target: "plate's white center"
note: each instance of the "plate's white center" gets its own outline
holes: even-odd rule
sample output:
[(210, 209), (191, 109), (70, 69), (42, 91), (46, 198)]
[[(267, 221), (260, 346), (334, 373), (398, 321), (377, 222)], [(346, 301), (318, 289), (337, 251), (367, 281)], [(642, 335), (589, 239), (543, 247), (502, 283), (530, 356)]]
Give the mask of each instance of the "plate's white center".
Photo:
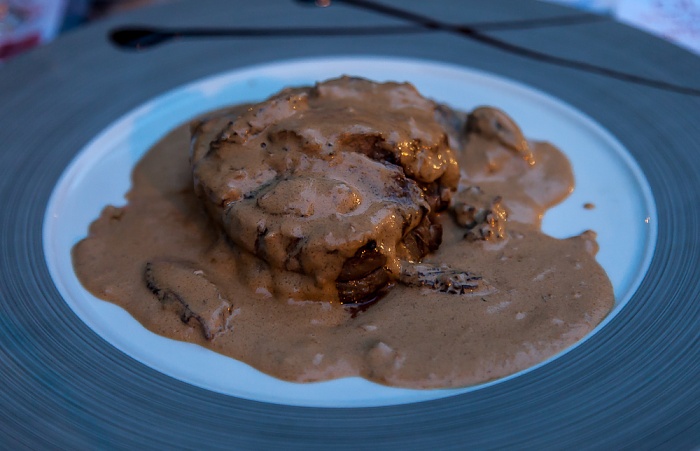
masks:
[[(470, 110), (479, 105), (493, 105), (505, 110), (518, 122), (528, 137), (549, 141), (563, 150), (572, 162), (576, 179), (576, 190), (567, 201), (549, 212), (544, 220), (544, 232), (563, 238), (591, 229), (597, 231), (600, 248), (598, 260), (606, 270), (613, 284), (617, 301), (614, 311), (596, 330), (600, 329), (624, 306), (638, 286), (649, 264), (656, 239), (656, 213), (650, 189), (640, 170), (624, 148), (607, 132), (587, 117), (554, 98), (515, 82), (466, 68), (425, 61), (387, 58), (325, 58), (289, 61), (237, 70), (189, 84), (152, 100), (114, 122), (82, 150), (62, 176), (49, 201), (44, 224), (44, 250), (50, 272), (65, 301), (86, 324), (115, 347), (147, 365), (175, 378), (218, 392), (260, 401), (305, 406), (370, 406), (398, 404), (445, 397), (482, 387), (487, 384), (461, 389), (420, 391), (385, 387), (357, 378), (307, 384), (287, 383), (263, 374), (242, 363), (194, 345), (163, 338), (145, 329), (122, 308), (94, 297), (81, 286), (74, 273), (71, 260), (71, 247), (86, 235), (88, 227), (106, 205), (123, 205), (133, 167), (143, 154), (172, 128), (199, 114), (231, 104), (261, 100), (286, 86), (307, 84), (344, 74), (367, 77), (378, 81), (410, 81), (425, 95), (463, 110)], [(594, 210), (583, 209), (585, 203), (595, 204)]]

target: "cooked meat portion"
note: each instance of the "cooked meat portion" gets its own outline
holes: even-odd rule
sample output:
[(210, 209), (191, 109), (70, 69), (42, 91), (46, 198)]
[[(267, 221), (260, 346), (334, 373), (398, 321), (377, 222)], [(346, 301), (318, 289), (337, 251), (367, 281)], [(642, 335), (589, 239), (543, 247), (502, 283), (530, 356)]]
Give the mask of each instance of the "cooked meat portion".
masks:
[(316, 162), (316, 171), (294, 170), (286, 177), (273, 180), (265, 185), (253, 195), (232, 203), (222, 210), (222, 222), (227, 233), (237, 245), (261, 258), (273, 267), (311, 275), (320, 283), (335, 282), (343, 273), (354, 272), (348, 269), (358, 261), (362, 267), (379, 260), (372, 253), (360, 251), (372, 242), (384, 262), (384, 266), (391, 264), (390, 259), (408, 258), (419, 259), (429, 250), (428, 246), (413, 246), (409, 248), (402, 244), (405, 236), (411, 244), (416, 241), (415, 237), (440, 228), (430, 223), (428, 216), (429, 208), (419, 187), (409, 179), (395, 166), (373, 161), (360, 154), (349, 153), (338, 156), (331, 166), (324, 161)]
[[(442, 124), (436, 120), (436, 104), (420, 95), (411, 84), (375, 83), (364, 79), (343, 77), (307, 88), (287, 89), (263, 102), (235, 112), (227, 118), (217, 120), (214, 127), (194, 127), (196, 141), (193, 148), (192, 161), (196, 184), (201, 186), (214, 203), (227, 204), (303, 162), (289, 156), (287, 152), (302, 152), (304, 160), (313, 159), (331, 160), (341, 152), (360, 152), (372, 159), (401, 166), (406, 176), (428, 191), (428, 196), (439, 196), (431, 204), (441, 203), (445, 207), (459, 180), (459, 170)], [(217, 172), (220, 178), (212, 177)]]
[(459, 170), (443, 127), (436, 119), (436, 104), (424, 98), (410, 84), (380, 83), (345, 77), (306, 88), (288, 89), (263, 102), (193, 126), (194, 137), (191, 158), (195, 188), (210, 213), (236, 245), (262, 259), (273, 268), (309, 275), (317, 286), (334, 286), (341, 302), (362, 302), (399, 277), (401, 261), (416, 262), (440, 245), (442, 228), (435, 221), (435, 214), (447, 207), (459, 181)]
[(218, 334), (224, 331), (227, 325), (227, 321), (231, 315), (231, 304), (221, 296), (216, 286), (207, 279), (203, 272), (186, 263), (167, 261), (155, 261), (147, 263), (145, 270), (145, 277), (147, 286), (158, 298), (166, 308), (174, 309), (184, 323), (198, 325), (207, 340), (212, 340)]

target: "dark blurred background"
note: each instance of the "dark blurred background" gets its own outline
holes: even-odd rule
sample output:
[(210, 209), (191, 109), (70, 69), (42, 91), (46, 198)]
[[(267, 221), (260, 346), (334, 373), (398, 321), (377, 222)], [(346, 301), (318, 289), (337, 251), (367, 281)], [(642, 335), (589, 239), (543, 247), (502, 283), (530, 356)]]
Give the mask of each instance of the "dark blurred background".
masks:
[[(0, 62), (56, 38), (60, 34), (90, 22), (112, 15), (139, 8), (182, 0), (0, 0)], [(537, 0), (566, 5), (585, 11), (611, 16), (617, 20), (640, 28), (669, 40), (690, 50), (700, 54), (700, 0)]]

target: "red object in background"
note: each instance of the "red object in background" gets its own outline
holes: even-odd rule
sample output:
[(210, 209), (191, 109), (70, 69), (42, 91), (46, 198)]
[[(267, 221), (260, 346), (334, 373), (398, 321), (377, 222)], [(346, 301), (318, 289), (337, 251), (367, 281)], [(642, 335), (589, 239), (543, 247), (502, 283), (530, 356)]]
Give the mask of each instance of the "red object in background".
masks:
[(0, 60), (5, 59), (20, 53), (38, 45), (41, 41), (41, 37), (39, 33), (37, 33), (22, 38), (16, 41), (6, 42), (0, 44)]
[(0, 62), (50, 40), (55, 36), (61, 24), (67, 0), (0, 0)]

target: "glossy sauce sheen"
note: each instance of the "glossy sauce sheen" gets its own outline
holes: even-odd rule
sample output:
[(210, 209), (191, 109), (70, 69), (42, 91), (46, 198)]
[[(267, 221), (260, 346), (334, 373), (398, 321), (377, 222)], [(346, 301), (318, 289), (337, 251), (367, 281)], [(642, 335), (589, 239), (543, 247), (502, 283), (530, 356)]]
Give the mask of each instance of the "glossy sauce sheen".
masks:
[[(196, 343), (249, 364), (266, 373), (289, 381), (310, 382), (357, 375), (387, 385), (418, 388), (458, 387), (496, 379), (530, 367), (580, 340), (606, 316), (614, 304), (612, 285), (594, 258), (597, 248), (593, 231), (559, 241), (539, 231), (543, 211), (564, 199), (573, 189), (573, 173), (563, 153), (547, 143), (530, 143), (531, 160), (484, 133), (474, 133), (465, 139), (456, 128), (447, 133), (462, 175), (452, 202), (456, 203), (475, 185), (488, 195), (500, 196), (508, 215), (505, 238), (494, 240), (466, 240), (464, 227), (458, 225), (450, 211), (441, 212), (436, 219), (444, 228), (441, 247), (423, 259), (424, 263), (444, 264), (479, 274), (488, 288), (459, 295), (396, 283), (378, 302), (359, 312), (346, 308), (330, 296), (329, 301), (293, 296), (270, 281), (268, 265), (233, 243), (193, 190), (193, 177), (189, 159), (190, 128), (182, 125), (157, 144), (136, 166), (126, 207), (107, 207), (91, 226), (87, 237), (73, 248), (74, 269), (84, 286), (95, 295), (124, 307), (150, 331), (175, 339)], [(185, 317), (176, 302), (160, 300), (147, 285), (149, 270), (174, 291), (220, 320), (204, 323)], [(381, 104), (367, 106), (381, 113)]]

